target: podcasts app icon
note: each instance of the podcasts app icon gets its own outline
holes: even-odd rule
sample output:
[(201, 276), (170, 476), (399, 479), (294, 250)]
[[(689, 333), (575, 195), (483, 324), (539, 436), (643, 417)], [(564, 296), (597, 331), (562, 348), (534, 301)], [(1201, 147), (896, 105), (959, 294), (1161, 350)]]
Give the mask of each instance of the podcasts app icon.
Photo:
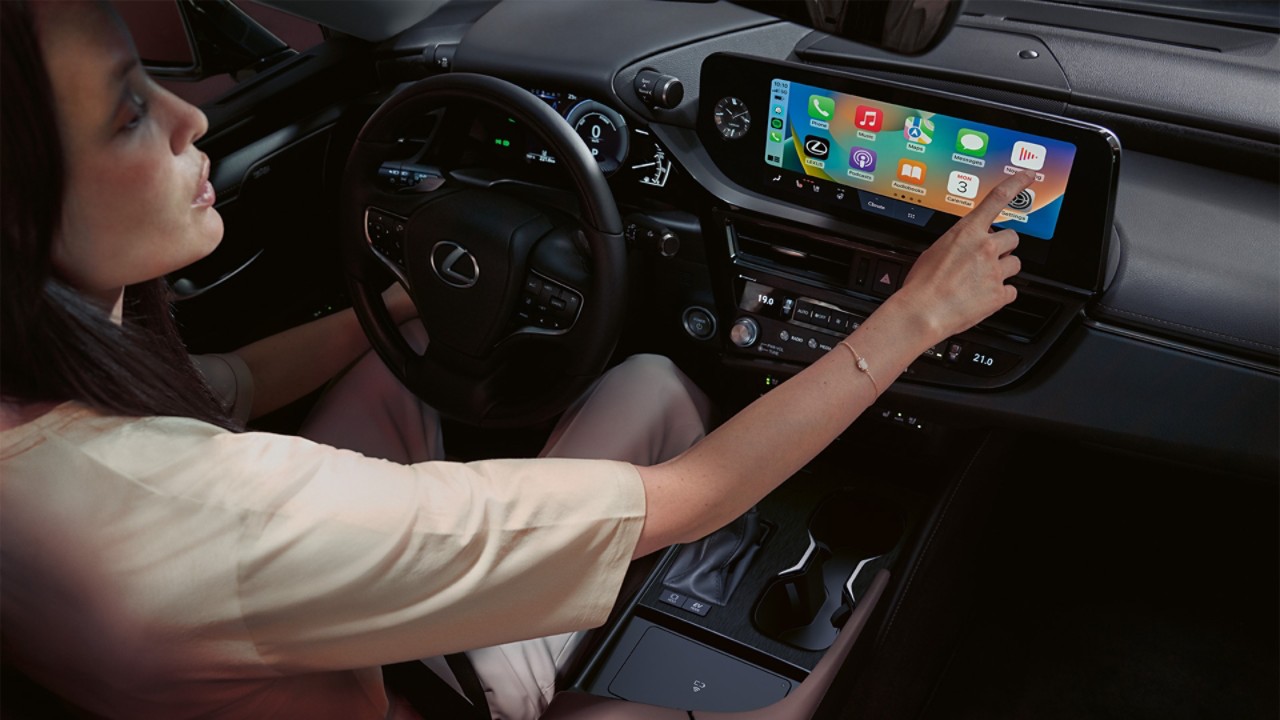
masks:
[(851, 149), (849, 159), (849, 165), (854, 168), (866, 173), (870, 173), (874, 172), (877, 162), (877, 153), (872, 149), (856, 146)]

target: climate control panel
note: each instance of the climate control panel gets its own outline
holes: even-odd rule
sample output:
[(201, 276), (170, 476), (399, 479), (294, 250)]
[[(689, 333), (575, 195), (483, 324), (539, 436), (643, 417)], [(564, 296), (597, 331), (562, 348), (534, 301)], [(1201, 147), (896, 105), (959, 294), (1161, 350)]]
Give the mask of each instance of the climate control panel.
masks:
[[(803, 290), (795, 291), (740, 274), (736, 280), (737, 300), (736, 313), (728, 334), (731, 348), (734, 352), (762, 358), (808, 364), (832, 350), (838, 342), (858, 328), (870, 312), (807, 295)], [(907, 372), (916, 379), (933, 380), (955, 385), (986, 386), (1016, 371), (1025, 359), (1020, 353), (1000, 348), (964, 335), (948, 339), (926, 350)], [(974, 382), (963, 382), (966, 377)]]

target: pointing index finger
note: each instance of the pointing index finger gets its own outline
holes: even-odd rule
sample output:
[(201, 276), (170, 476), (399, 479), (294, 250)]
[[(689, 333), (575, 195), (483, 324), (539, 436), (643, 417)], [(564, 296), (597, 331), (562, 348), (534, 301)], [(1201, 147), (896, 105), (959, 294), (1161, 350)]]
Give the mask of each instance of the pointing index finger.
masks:
[(999, 214), (1021, 191), (1029, 186), (1036, 176), (1030, 171), (1022, 170), (1001, 182), (989, 191), (985, 198), (965, 217), (965, 221), (988, 227), (995, 223)]

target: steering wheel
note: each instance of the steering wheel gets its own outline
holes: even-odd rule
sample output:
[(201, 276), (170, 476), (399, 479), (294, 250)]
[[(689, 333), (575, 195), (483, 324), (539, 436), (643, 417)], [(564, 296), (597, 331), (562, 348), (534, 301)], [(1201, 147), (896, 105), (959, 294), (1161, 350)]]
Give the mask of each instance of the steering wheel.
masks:
[[(343, 261), (354, 310), (375, 351), (403, 384), (444, 415), (481, 427), (516, 427), (556, 416), (603, 371), (616, 344), (626, 299), (626, 252), (618, 209), (604, 177), (586, 145), (554, 110), (527, 90), (497, 78), (455, 72), (418, 81), (387, 100), (365, 123), (350, 153), (342, 176), (340, 226)], [(448, 178), (405, 176), (412, 188), (395, 188), (386, 180), (388, 160), (404, 152), (400, 139), (420, 130), (431, 115), (458, 101), (491, 105), (533, 133), (568, 173), (579, 207), (577, 218), (488, 187)], [(414, 350), (395, 325), (380, 295), (389, 271), (409, 291), (430, 339), (424, 352)]]

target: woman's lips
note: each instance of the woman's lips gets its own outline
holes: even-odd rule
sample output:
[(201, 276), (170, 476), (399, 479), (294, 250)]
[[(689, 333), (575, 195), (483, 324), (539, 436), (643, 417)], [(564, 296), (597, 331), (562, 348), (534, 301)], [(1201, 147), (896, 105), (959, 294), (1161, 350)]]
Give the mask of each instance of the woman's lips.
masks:
[(210, 171), (210, 162), (206, 155), (203, 160), (200, 179), (195, 196), (192, 201), (192, 205), (196, 207), (211, 207), (214, 203), (216, 199), (216, 194), (212, 185), (208, 179)]

